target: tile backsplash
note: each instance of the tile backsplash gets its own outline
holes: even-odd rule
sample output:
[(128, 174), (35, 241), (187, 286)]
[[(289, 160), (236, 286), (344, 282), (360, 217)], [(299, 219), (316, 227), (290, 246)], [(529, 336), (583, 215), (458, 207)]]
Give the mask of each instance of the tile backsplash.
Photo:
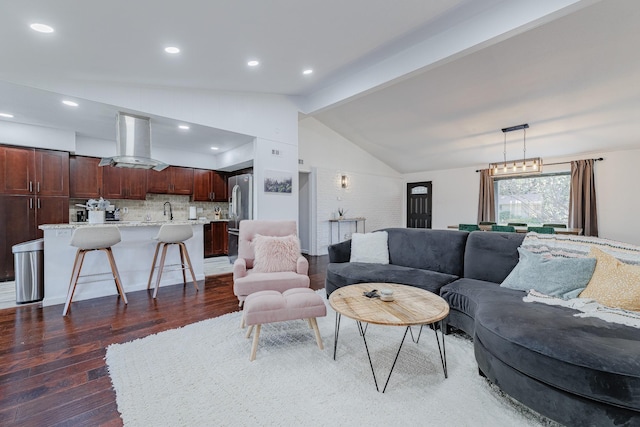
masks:
[[(120, 209), (120, 219), (123, 221), (144, 221), (148, 214), (152, 221), (161, 221), (168, 220), (168, 210), (166, 218), (163, 213), (165, 201), (171, 202), (174, 220), (184, 220), (188, 219), (189, 211), (189, 206), (196, 206), (197, 210), (197, 218), (204, 217), (210, 219), (214, 219), (214, 209), (218, 207), (221, 209), (221, 218), (224, 219), (228, 218), (228, 203), (222, 202), (190, 202), (190, 196), (177, 195), (155, 194), (148, 193), (145, 200), (130, 200), (110, 199), (109, 202), (116, 207)], [(72, 222), (76, 220), (76, 211), (83, 209), (76, 206), (76, 203), (83, 204), (88, 201), (85, 199), (70, 199), (69, 213), (69, 217)], [(124, 211), (126, 207), (127, 212)]]

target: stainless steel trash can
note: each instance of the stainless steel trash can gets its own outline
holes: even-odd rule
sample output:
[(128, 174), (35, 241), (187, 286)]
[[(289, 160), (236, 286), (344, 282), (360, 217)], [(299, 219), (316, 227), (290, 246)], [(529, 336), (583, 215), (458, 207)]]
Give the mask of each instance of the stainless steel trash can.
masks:
[(44, 296), (44, 239), (39, 239), (14, 245), (12, 249), (14, 256), (15, 283), (16, 289), (16, 303), (28, 303), (42, 300)]

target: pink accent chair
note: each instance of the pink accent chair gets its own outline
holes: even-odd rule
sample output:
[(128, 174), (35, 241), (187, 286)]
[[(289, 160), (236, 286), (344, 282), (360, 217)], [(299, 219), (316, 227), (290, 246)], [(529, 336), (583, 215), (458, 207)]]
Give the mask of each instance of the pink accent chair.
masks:
[(274, 290), (281, 293), (291, 288), (309, 288), (310, 282), (308, 275), (308, 260), (300, 254), (297, 260), (296, 271), (263, 273), (253, 271), (255, 256), (251, 243), (255, 235), (272, 236), (282, 237), (297, 234), (297, 226), (295, 221), (253, 220), (242, 220), (239, 226), (238, 257), (233, 266), (234, 293), (237, 297), (241, 308), (247, 295), (264, 290)]

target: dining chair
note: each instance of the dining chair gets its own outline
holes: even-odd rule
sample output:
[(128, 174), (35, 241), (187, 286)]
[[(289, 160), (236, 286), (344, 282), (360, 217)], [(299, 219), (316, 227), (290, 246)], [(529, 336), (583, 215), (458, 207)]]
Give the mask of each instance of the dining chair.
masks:
[(479, 226), (475, 224), (460, 224), (459, 223), (458, 230), (471, 232), (473, 231), (477, 231), (481, 230)]
[(535, 232), (541, 234), (555, 234), (555, 229), (552, 227), (543, 226), (541, 227), (531, 226), (526, 230), (529, 232)]
[(543, 227), (560, 228), (567, 228), (567, 225), (565, 224), (547, 223), (543, 224)]
[(504, 232), (514, 232), (516, 231), (514, 226), (510, 225), (505, 226), (501, 225), (492, 225), (491, 227), (491, 231)]
[(509, 222), (508, 221), (507, 226), (521, 227), (525, 227), (529, 224), (525, 223), (513, 222)]

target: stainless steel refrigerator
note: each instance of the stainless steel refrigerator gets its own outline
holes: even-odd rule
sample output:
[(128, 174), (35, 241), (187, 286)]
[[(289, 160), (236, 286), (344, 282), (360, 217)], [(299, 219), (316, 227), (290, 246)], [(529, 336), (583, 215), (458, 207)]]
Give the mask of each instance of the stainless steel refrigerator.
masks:
[(253, 183), (252, 174), (244, 174), (233, 176), (228, 178), (229, 205), (228, 240), (228, 256), (232, 264), (237, 259), (238, 253), (239, 224), (241, 220), (249, 219), (253, 219)]

